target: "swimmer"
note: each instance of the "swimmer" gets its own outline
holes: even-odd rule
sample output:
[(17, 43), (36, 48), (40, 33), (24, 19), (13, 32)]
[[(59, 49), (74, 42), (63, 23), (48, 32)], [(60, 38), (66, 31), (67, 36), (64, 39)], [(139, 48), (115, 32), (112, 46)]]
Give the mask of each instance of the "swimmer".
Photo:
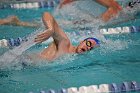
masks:
[(39, 25), (37, 24), (26, 22), (20, 21), (18, 17), (16, 16), (10, 16), (4, 19), (0, 19), (0, 25), (9, 25), (18, 26), (31, 27), (37, 27)]
[(69, 39), (62, 29), (61, 29), (52, 15), (46, 12), (45, 14), (44, 12), (42, 19), (44, 24), (47, 29), (42, 33), (36, 36), (35, 41), (36, 43), (40, 43), (44, 41), (45, 41), (51, 37), (55, 40), (44, 50), (39, 54), (39, 57), (43, 58), (41, 59), (53, 60), (61, 56), (62, 55), (70, 53), (76, 53), (80, 54), (95, 48), (95, 47), (99, 46), (100, 42), (95, 38), (88, 38), (80, 42), (81, 43), (77, 46), (73, 46)]
[[(116, 1), (112, 0), (95, 0), (96, 2), (106, 7), (107, 7), (107, 11), (104, 12), (101, 16), (102, 20), (106, 22), (108, 21), (113, 17), (117, 16), (118, 14), (122, 9), (122, 8)], [(65, 5), (70, 3), (74, 1), (78, 1), (76, 0), (62, 0), (62, 2), (60, 4), (60, 8), (61, 8)]]

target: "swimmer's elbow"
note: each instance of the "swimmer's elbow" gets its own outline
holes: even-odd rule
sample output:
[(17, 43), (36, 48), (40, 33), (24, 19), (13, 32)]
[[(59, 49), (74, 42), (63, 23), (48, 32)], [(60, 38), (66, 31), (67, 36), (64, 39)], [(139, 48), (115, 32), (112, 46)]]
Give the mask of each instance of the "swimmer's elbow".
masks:
[(50, 20), (53, 21), (53, 17), (50, 13), (46, 12), (43, 14), (43, 20), (46, 21)]
[(48, 12), (44, 12), (43, 15), (45, 16), (49, 16), (52, 15)]
[(47, 29), (54, 30), (54, 19), (52, 15), (47, 12), (46, 11), (43, 15), (42, 21), (43, 19), (44, 25), (45, 25)]

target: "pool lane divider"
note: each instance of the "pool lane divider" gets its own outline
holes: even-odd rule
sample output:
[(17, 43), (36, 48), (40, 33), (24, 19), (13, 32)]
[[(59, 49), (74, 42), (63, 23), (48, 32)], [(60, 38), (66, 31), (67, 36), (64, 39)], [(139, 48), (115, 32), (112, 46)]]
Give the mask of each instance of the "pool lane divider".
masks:
[[(9, 48), (9, 50), (4, 53), (4, 54), (0, 56), (0, 65), (5, 67), (7, 66), (6, 64), (10, 63), (17, 59), (22, 53), (31, 47), (37, 44), (34, 42), (34, 40), (35, 38), (38, 33), (42, 33), (38, 31), (41, 31), (39, 30), (38, 30), (34, 32), (27, 37), (23, 38), (20, 37), (15, 39), (16, 38), (12, 39), (14, 38), (6, 39), (1, 39), (0, 42), (0, 49), (1, 47), (5, 48)], [(120, 33), (127, 33), (125, 32), (130, 33), (135, 32), (139, 32), (139, 27), (138, 27), (132, 26), (134, 27), (126, 27), (124, 28), (126, 29), (121, 32), (119, 32)], [(107, 29), (108, 30), (104, 30), (103, 34), (118, 34), (118, 32), (122, 28), (119, 28), (119, 30), (118, 29), (118, 27), (116, 31), (116, 28), (109, 28), (109, 30)]]
[[(118, 27), (114, 28), (102, 29), (99, 30), (101, 34), (107, 35), (110, 34), (116, 34), (131, 33), (140, 32), (140, 26), (133, 26), (129, 27), (125, 26), (127, 27)], [(11, 38), (7, 40), (8, 39), (4, 39), (0, 40), (0, 47), (5, 47), (6, 48), (7, 47), (12, 48), (18, 46), (20, 46), (23, 42), (27, 42), (29, 40), (27, 38), (23, 38), (19, 37), (15, 39)]]
[(126, 26), (124, 27), (118, 27), (105, 29), (100, 29), (100, 33), (107, 35), (108, 34), (117, 34), (130, 33), (140, 32), (140, 26), (132, 26), (130, 27)]
[(21, 3), (17, 2), (13, 4), (4, 5), (1, 7), (0, 8), (3, 9), (7, 8), (16, 9), (25, 9), (38, 8), (53, 8), (58, 4), (60, 3), (60, 0), (49, 0), (45, 1), (41, 0), (36, 1), (38, 2), (23, 2)]
[[(135, 92), (133, 93), (138, 92), (140, 92), (140, 83), (139, 83), (135, 81), (130, 81), (132, 82), (124, 82), (120, 84), (113, 83), (111, 84), (102, 84), (98, 86), (99, 85), (84, 86), (78, 87), (80, 88), (75, 87), (71, 87), (67, 89), (61, 88), (63, 89), (57, 90), (55, 90), (51, 89), (47, 91), (46, 91), (43, 90), (38, 93), (115, 93), (130, 92)], [(31, 93), (35, 93), (33, 92), (28, 92)]]
[(3, 47), (7, 48), (5, 47), (12, 48), (19, 46), (24, 42), (27, 42), (28, 40), (29, 39), (19, 37), (15, 39), (11, 38), (7, 40), (5, 39), (0, 40), (0, 47), (1, 47), (5, 48)]

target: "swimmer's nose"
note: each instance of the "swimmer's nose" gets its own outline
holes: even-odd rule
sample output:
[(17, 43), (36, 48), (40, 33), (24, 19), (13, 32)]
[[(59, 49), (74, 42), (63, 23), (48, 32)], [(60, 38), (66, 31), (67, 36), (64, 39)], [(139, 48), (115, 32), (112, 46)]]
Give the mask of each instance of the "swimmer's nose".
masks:
[(85, 48), (80, 49), (83, 51), (81, 52), (86, 52), (88, 50)]
[(82, 51), (85, 52), (86, 51), (83, 47)]

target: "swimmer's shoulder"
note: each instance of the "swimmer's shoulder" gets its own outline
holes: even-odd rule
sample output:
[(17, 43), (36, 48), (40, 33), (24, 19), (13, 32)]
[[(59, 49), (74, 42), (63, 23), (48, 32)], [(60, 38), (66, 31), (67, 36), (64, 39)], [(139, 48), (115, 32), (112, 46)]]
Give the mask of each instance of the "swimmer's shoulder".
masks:
[(43, 61), (50, 62), (49, 59), (48, 59), (44, 57), (39, 53), (30, 53), (29, 55), (28, 53), (28, 58), (31, 62), (32, 60), (32, 64), (37, 64), (39, 62)]

